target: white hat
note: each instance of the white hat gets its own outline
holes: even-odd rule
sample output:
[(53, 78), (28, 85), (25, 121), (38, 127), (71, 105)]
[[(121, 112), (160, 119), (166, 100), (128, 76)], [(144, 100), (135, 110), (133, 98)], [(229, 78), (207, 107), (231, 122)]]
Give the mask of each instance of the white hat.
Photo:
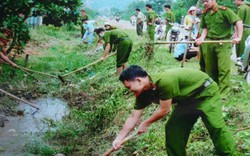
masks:
[(189, 10), (187, 11), (191, 11), (196, 10), (198, 9), (194, 6), (191, 6)]

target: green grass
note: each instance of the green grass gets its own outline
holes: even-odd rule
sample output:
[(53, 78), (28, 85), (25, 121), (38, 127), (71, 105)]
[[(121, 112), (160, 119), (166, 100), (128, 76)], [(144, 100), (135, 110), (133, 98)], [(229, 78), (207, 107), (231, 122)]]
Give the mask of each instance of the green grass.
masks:
[[(56, 129), (46, 132), (44, 139), (46, 143), (38, 142), (28, 145), (27, 150), (34, 153), (44, 155), (53, 155), (56, 151), (70, 155), (74, 154), (85, 155), (100, 155), (109, 149), (113, 140), (133, 108), (134, 98), (123, 86), (115, 75), (115, 57), (112, 57), (99, 64), (91, 67), (76, 74), (70, 75), (66, 79), (71, 81), (72, 84), (62, 85), (59, 80), (34, 74), (31, 74), (42, 82), (38, 82), (28, 75), (18, 70), (13, 71), (6, 65), (3, 66), (3, 70), (0, 79), (0, 86), (5, 88), (11, 92), (18, 90), (32, 91), (48, 95), (61, 97), (67, 100), (71, 110), (69, 115), (65, 117), (61, 123), (54, 123)], [(60, 28), (55, 28), (51, 26), (44, 26), (31, 31), (31, 45), (34, 46), (39, 53), (31, 56), (29, 63), (28, 68), (56, 75), (62, 75), (97, 60), (101, 57), (102, 52), (89, 57), (85, 53), (93, 47), (88, 47), (82, 44), (80, 39), (77, 35), (79, 31), (77, 28), (67, 26)], [(241, 75), (236, 75), (236, 68), (232, 64), (232, 87), (231, 96), (224, 103), (223, 114), (227, 124), (233, 131), (242, 127), (246, 127), (250, 124), (249, 105), (249, 87)], [(163, 119), (150, 126), (149, 131), (145, 134), (137, 137), (126, 144), (125, 147), (115, 153), (115, 155), (129, 155), (133, 153), (143, 156), (155, 155), (160, 156), (166, 155), (164, 141), (165, 140), (164, 127), (167, 119)], [(155, 46), (154, 57), (149, 61), (144, 56), (145, 52), (142, 46), (145, 41), (141, 38), (137, 37), (134, 30), (126, 30), (134, 41), (133, 51), (129, 60), (129, 64), (135, 64), (143, 66), (150, 73), (154, 73), (161, 72), (167, 69), (181, 66), (180, 62), (176, 61), (171, 54), (168, 53), (165, 45)], [(200, 120), (195, 125), (192, 131), (187, 148), (187, 153), (195, 155), (214, 155), (214, 149), (206, 129)], [(242, 155), (246, 155), (250, 153), (250, 142), (249, 140), (250, 130), (244, 130), (234, 134), (237, 144), (237, 150)], [(184, 64), (185, 68), (199, 69), (198, 60), (193, 59)], [(146, 109), (143, 118), (148, 118), (157, 107), (155, 104)], [(24, 58), (18, 58), (17, 63), (22, 66), (24, 62)], [(13, 86), (11, 90), (10, 85)]]

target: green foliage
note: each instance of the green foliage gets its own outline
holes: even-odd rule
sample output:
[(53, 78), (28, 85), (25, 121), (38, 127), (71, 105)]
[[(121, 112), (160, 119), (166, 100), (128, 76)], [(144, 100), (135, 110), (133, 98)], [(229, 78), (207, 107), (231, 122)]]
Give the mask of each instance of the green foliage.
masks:
[(92, 9), (88, 8), (86, 8), (86, 12), (90, 18), (91, 19), (92, 19), (99, 15), (100, 13)]
[(81, 1), (79, 0), (59, 0), (61, 1), (52, 2), (54, 3), (44, 1), (38, 2), (40, 3), (36, 6), (36, 10), (40, 12), (39, 13), (43, 15), (43, 23), (46, 24), (51, 24), (55, 26), (61, 26), (66, 23), (70, 23), (72, 22), (76, 24), (79, 16), (78, 6), (79, 8), (81, 4)]
[(17, 44), (19, 48), (18, 53), (21, 53), (24, 46), (30, 38), (29, 33), (28, 27), (26, 23), (26, 19), (30, 16), (39, 16), (44, 15), (44, 20), (43, 20), (45, 24), (52, 24), (55, 26), (61, 26), (62, 24), (74, 22), (75, 23), (77, 22), (79, 15), (77, 9), (81, 4), (81, 0), (65, 0), (53, 1), (53, 4), (51, 1), (45, 0), (7, 0), (0, 3), (0, 27), (5, 27), (10, 29), (14, 32), (13, 41), (8, 52), (9, 53), (13, 47)]
[[(153, 10), (157, 12), (157, 14), (161, 14), (162, 11), (164, 11), (163, 7), (165, 3), (166, 5), (166, 0), (148, 0), (147, 3), (152, 5)], [(170, 0), (168, 0), (168, 4), (171, 5), (172, 1)]]
[(122, 16), (122, 19), (130, 20), (130, 17), (137, 12), (134, 11), (136, 10), (134, 9), (139, 8), (141, 11), (142, 12), (145, 14), (146, 12), (145, 5), (147, 4), (143, 1), (133, 1), (127, 8), (121, 16)]
[(36, 154), (48, 156), (51, 156), (57, 154), (57, 150), (56, 150), (53, 148), (44, 143), (40, 143), (42, 142), (38, 140), (33, 140), (33, 141), (26, 145), (25, 146), (26, 151), (31, 153)]

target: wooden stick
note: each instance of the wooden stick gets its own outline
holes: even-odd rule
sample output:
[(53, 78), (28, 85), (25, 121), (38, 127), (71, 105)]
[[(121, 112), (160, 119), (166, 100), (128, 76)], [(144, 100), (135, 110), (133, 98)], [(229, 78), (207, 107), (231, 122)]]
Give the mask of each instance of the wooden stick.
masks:
[(1, 89), (0, 90), (1, 92), (15, 99), (23, 102), (33, 107), (33, 108), (37, 108), (35, 109), (39, 110), (39, 108), (33, 104), (16, 96), (5, 91)]
[[(181, 64), (181, 68), (185, 67), (184, 66), (184, 64), (186, 60), (186, 56), (189, 48), (189, 43), (186, 43), (186, 47), (185, 50)], [(190, 41), (193, 27), (194, 24), (192, 22), (191, 28), (190, 26), (190, 31), (188, 37), (188, 41)]]
[(22, 70), (25, 70), (26, 71), (35, 73), (47, 76), (54, 78), (59, 78), (56, 76), (45, 73), (37, 71), (36, 71), (29, 69), (19, 66), (16, 67)]
[(235, 130), (234, 134), (238, 133), (238, 132), (250, 129), (250, 126), (246, 127)]
[[(121, 143), (122, 145), (128, 141), (133, 138), (137, 135), (137, 132), (127, 137), (121, 141)], [(111, 148), (105, 152), (102, 156), (108, 156), (116, 150), (112, 147), (113, 148)]]
[(40, 82), (40, 80), (39, 80), (33, 76), (28, 72), (22, 69), (19, 69), (34, 79), (38, 82)]
[[(163, 42), (158, 41), (158, 42), (153, 43), (156, 44), (188, 44), (195, 43), (195, 41), (166, 41), (168, 42), (162, 41)], [(202, 42), (205, 44), (219, 43), (223, 44), (221, 43), (232, 43), (232, 40), (207, 40)]]
[[(73, 71), (69, 73), (65, 74), (59, 77), (65, 77), (80, 71), (87, 68), (100, 62), (102, 62), (102, 60), (97, 60), (87, 65)], [(116, 54), (117, 53), (114, 53), (109, 55), (105, 58), (107, 59), (107, 58), (112, 56)]]

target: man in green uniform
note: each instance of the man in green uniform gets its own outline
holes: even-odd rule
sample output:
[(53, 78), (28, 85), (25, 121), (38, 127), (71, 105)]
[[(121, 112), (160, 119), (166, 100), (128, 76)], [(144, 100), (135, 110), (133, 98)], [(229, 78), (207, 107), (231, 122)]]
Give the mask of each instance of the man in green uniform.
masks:
[(150, 40), (154, 41), (155, 29), (155, 25), (154, 25), (156, 17), (157, 19), (157, 14), (155, 12), (152, 8), (152, 5), (148, 4), (146, 4), (146, 8), (147, 12), (148, 12), (146, 21), (147, 25), (147, 31), (149, 35)]
[(116, 64), (117, 68), (116, 73), (118, 76), (127, 66), (128, 59), (130, 54), (132, 50), (133, 42), (130, 38), (126, 33), (116, 29), (114, 30), (105, 31), (103, 28), (100, 28), (96, 30), (97, 35), (104, 40), (105, 43), (104, 44), (105, 50), (103, 55), (101, 58), (101, 59), (103, 62), (106, 58), (111, 49), (111, 45), (113, 45), (117, 47), (117, 55)]
[(155, 103), (159, 103), (159, 107), (150, 117), (139, 124), (138, 130), (138, 134), (146, 132), (149, 125), (162, 118), (169, 113), (172, 103), (178, 103), (173, 110), (165, 128), (166, 136), (166, 148), (169, 156), (185, 156), (186, 152), (185, 149), (191, 129), (199, 117), (201, 117), (209, 133), (218, 154), (221, 155), (228, 155), (233, 154), (235, 147), (235, 143), (232, 135), (226, 126), (222, 114), (222, 105), (220, 99), (219, 89), (217, 85), (208, 75), (201, 71), (185, 68), (168, 69), (164, 72), (153, 75), (149, 75), (146, 71), (139, 66), (133, 65), (128, 68), (121, 73), (119, 80), (123, 82), (124, 86), (134, 93), (136, 100), (134, 109), (121, 130), (112, 144), (114, 149), (119, 149), (121, 146), (121, 141), (127, 136), (130, 131), (132, 131), (139, 122), (145, 108), (153, 102)]
[[(217, 5), (216, 0), (202, 0), (205, 9), (203, 11), (201, 22), (202, 33), (200, 38), (196, 39), (196, 44), (201, 45), (205, 39), (208, 40), (229, 40), (232, 35), (232, 25), (236, 25), (236, 31), (232, 43), (237, 43), (241, 40), (242, 34), (242, 30), (243, 28), (241, 19), (234, 13), (231, 9)], [(230, 71), (231, 65), (230, 67), (231, 59), (230, 61), (231, 49), (231, 43), (222, 43), (224, 44), (217, 43), (212, 44), (203, 44), (201, 47), (201, 58), (205, 61), (202, 63), (205, 63), (203, 69), (212, 79), (218, 83), (223, 100), (227, 95), (229, 91), (230, 83)]]
[(165, 10), (166, 12), (164, 16), (166, 25), (166, 29), (165, 34), (166, 32), (166, 39), (167, 37), (168, 32), (172, 27), (172, 25), (175, 21), (175, 15), (171, 10), (171, 6), (169, 5), (164, 5)]
[(83, 27), (82, 20), (88, 20), (88, 15), (86, 13), (85, 9), (81, 9), (80, 23), (79, 21), (80, 24), (81, 36), (82, 39), (86, 31)]
[[(245, 1), (243, 0), (234, 0), (234, 3), (237, 7), (238, 5), (238, 11), (237, 15), (242, 19), (243, 23), (243, 24), (248, 25), (250, 25), (250, 6), (249, 6), (243, 2)], [(250, 28), (244, 28), (242, 38), (239, 44), (237, 45), (236, 46), (236, 53), (237, 57), (241, 57), (244, 51), (245, 47), (245, 42), (246, 38), (250, 35)]]

